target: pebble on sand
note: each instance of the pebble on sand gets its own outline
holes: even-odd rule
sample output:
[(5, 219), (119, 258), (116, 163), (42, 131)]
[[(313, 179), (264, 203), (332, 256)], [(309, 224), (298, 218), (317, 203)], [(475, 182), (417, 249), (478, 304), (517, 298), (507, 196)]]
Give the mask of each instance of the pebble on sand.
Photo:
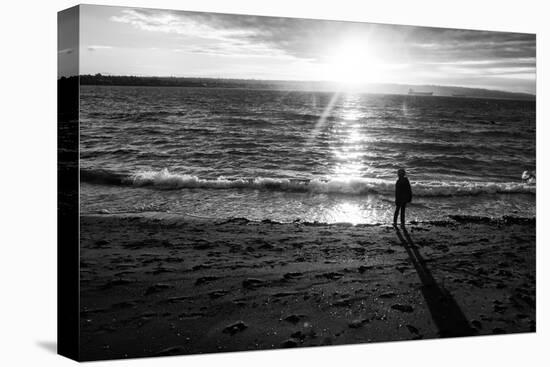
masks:
[(165, 289), (171, 288), (172, 287), (168, 284), (158, 283), (147, 288), (146, 292), (145, 290), (145, 295), (149, 295), (151, 294), (160, 292)]
[(351, 321), (348, 325), (349, 328), (354, 328), (354, 329), (362, 327), (364, 324), (368, 322), (368, 319), (358, 319)]
[(300, 320), (300, 316), (293, 314), (291, 315), (290, 315), (283, 319), (286, 321), (295, 324), (299, 322)]
[(247, 278), (249, 279), (245, 279), (242, 283), (242, 286), (245, 288), (252, 289), (261, 286), (263, 283), (263, 281), (258, 279), (252, 278)]
[(298, 331), (291, 334), (291, 338), (294, 339), (302, 341), (306, 338), (306, 333), (305, 335), (302, 331)]
[(244, 330), (248, 327), (243, 321), (238, 321), (225, 327), (222, 332), (225, 333), (229, 333), (227, 334), (233, 335)]
[(282, 342), (281, 345), (282, 348), (290, 348), (297, 347), (298, 345), (298, 341), (292, 338), (291, 338)]
[(196, 280), (195, 285), (201, 285), (215, 280), (219, 279), (219, 277), (213, 276), (204, 276), (206, 277), (201, 277)]
[(402, 312), (406, 312), (408, 313), (413, 312), (414, 308), (411, 306), (409, 305), (395, 304), (390, 307), (393, 309), (398, 310)]

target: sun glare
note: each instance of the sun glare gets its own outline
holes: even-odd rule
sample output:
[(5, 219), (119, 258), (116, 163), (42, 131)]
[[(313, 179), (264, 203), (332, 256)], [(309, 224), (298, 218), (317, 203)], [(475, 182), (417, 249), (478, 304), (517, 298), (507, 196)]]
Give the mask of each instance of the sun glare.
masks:
[(325, 74), (327, 79), (347, 84), (356, 84), (374, 82), (379, 81), (382, 77), (380, 74), (380, 64), (377, 59), (376, 52), (372, 47), (370, 47), (367, 41), (355, 40), (348, 40), (337, 47), (333, 50), (329, 59), (326, 65)]
[(342, 105), (341, 115), (342, 119), (333, 126), (332, 133), (338, 140), (332, 150), (335, 162), (334, 171), (332, 175), (332, 179), (347, 180), (361, 178), (364, 167), (363, 157), (365, 153), (363, 142), (365, 138), (361, 130), (361, 124), (357, 121), (361, 116), (359, 108), (359, 99), (357, 95), (345, 95)]
[(349, 223), (355, 225), (366, 221), (365, 217), (367, 213), (364, 213), (361, 208), (357, 203), (348, 202), (344, 202), (338, 204), (331, 208), (329, 215), (330, 221), (336, 223)]

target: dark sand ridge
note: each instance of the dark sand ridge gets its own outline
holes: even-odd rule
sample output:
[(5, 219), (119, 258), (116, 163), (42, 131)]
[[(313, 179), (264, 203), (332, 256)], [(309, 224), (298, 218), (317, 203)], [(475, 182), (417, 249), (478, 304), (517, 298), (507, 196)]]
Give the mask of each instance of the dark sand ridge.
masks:
[(527, 220), (509, 220), (497, 221), (459, 217), (447, 221), (413, 224), (405, 231), (382, 225), (366, 225), (256, 222), (240, 219), (220, 221), (156, 214), (136, 216), (99, 215), (81, 217), (81, 303), (82, 359), (98, 359), (264, 349), (284, 347), (330, 345), (367, 342), (535, 331), (535, 222)]

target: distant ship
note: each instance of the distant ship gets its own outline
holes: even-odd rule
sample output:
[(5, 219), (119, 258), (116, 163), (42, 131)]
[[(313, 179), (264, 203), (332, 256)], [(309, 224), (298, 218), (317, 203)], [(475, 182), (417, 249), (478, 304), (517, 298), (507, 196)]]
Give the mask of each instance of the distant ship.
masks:
[(410, 88), (408, 92), (409, 95), (418, 95), (429, 96), (433, 95), (433, 92), (422, 92), (414, 91), (414, 89)]

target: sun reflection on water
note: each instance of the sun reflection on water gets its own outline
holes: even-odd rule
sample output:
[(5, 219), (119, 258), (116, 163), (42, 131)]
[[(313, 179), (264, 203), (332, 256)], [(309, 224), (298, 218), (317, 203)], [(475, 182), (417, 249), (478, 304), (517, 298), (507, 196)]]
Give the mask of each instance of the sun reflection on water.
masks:
[(353, 225), (368, 223), (369, 224), (381, 223), (384, 219), (389, 217), (389, 208), (376, 197), (365, 197), (362, 201), (349, 200), (341, 201), (329, 207), (326, 212), (324, 217), (327, 222), (332, 223), (349, 223)]
[[(366, 159), (368, 137), (364, 133), (363, 125), (365, 116), (360, 105), (360, 97), (356, 95), (345, 95), (340, 112), (340, 117), (331, 129), (332, 139), (331, 150), (334, 164), (328, 180), (339, 181), (345, 184), (353, 184), (354, 181), (368, 179), (365, 175), (368, 170)], [(326, 213), (327, 219), (331, 222), (345, 222), (355, 224), (371, 222), (374, 212), (371, 205), (365, 205), (366, 197), (353, 200), (349, 200), (338, 202), (328, 208)]]
[(360, 119), (364, 116), (359, 105), (359, 96), (355, 95), (346, 95), (343, 101), (341, 113), (341, 119), (336, 123), (331, 132), (333, 136), (333, 142), (332, 153), (335, 163), (331, 179), (348, 180), (361, 177), (362, 173), (365, 168), (364, 162), (365, 148), (364, 144), (366, 139), (362, 132)]
[(329, 218), (331, 222), (336, 223), (340, 223), (344, 222), (353, 224), (354, 225), (365, 222), (364, 214), (360, 207), (357, 203), (345, 202), (334, 205), (329, 212)]

